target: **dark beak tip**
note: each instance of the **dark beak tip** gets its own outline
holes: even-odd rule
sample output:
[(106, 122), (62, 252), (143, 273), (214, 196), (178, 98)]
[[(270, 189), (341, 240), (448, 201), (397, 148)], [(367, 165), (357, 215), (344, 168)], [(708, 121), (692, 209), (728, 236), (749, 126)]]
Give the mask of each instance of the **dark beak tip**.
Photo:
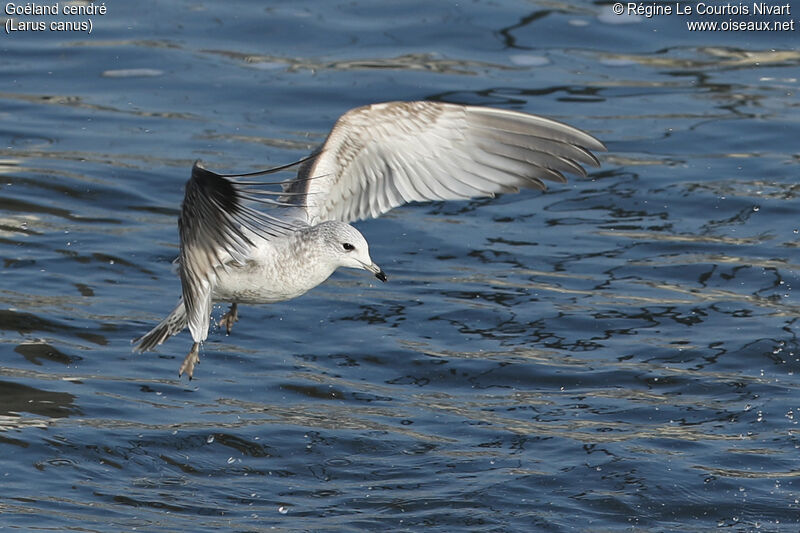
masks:
[(382, 270), (375, 274), (375, 276), (376, 278), (383, 282), (387, 282), (387, 277), (385, 273)]

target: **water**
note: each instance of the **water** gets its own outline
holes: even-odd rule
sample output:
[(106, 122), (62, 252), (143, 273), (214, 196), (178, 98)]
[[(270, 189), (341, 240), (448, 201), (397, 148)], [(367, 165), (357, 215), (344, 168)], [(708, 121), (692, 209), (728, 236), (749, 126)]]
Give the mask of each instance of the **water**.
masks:
[[(798, 75), (797, 32), (687, 32), (684, 16), (614, 16), (607, 4), (508, 1), (461, 3), (107, 2), (107, 14), (92, 16), (92, 33), (52, 31), (4, 34), (0, 43), (0, 278), (2, 346), (0, 353), (0, 528), (17, 530), (138, 531), (357, 531), (476, 531), (667, 530), (796, 531), (800, 507), (798, 313)], [(601, 167), (587, 179), (492, 200), (408, 206), (359, 225), (391, 281), (384, 286), (362, 272), (342, 272), (303, 298), (275, 306), (243, 307), (232, 336), (213, 330), (193, 382), (177, 379), (177, 369), (191, 342), (185, 332), (154, 353), (132, 355), (129, 343), (169, 312), (180, 290), (169, 264), (177, 252), (176, 216), (193, 159), (220, 171), (243, 172), (297, 159), (322, 140), (337, 116), (358, 104), (392, 100), (428, 99), (495, 106), (545, 114), (588, 130), (609, 145)]]

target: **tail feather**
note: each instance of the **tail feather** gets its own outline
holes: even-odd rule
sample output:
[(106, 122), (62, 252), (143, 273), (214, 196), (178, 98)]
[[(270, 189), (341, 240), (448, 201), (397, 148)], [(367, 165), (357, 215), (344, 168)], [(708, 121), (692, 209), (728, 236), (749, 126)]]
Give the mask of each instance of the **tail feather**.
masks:
[(132, 340), (135, 345), (133, 349), (134, 352), (143, 352), (152, 350), (172, 336), (180, 332), (187, 327), (187, 317), (183, 299), (182, 297), (176, 306), (169, 315), (156, 326), (142, 337)]

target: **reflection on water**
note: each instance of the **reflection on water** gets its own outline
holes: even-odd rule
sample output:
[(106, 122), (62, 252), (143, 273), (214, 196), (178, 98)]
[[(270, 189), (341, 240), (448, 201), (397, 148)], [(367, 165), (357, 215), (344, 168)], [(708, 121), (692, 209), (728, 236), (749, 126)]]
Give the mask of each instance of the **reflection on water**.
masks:
[(485, 63), (480, 61), (456, 60), (438, 57), (433, 54), (409, 54), (387, 58), (382, 57), (325, 62), (311, 61), (307, 58), (284, 58), (275, 56), (246, 54), (223, 50), (203, 50), (204, 53), (219, 55), (257, 67), (271, 69), (286, 68), (288, 72), (303, 70), (315, 71), (323, 69), (342, 71), (355, 70), (404, 70), (413, 71), (418, 70), (445, 74), (462, 75), (476, 75), (488, 69), (495, 70), (511, 70), (515, 68), (509, 65)]
[[(616, 20), (602, 8), (581, 2), (500, 2), (463, 4), (404, 3), (390, 6), (316, 3), (265, 7), (250, 3), (118, 5), (88, 37), (50, 33), (6, 38), (0, 136), (0, 331), (0, 458), (2, 524), (21, 530), (248, 530), (548, 531), (641, 529), (671, 530), (795, 531), (798, 506), (798, 380), (800, 343), (796, 335), (798, 248), (795, 99), (798, 55), (785, 35), (688, 34), (670, 18)], [(180, 293), (171, 263), (177, 252), (176, 216), (191, 162), (201, 158), (214, 168), (244, 171), (295, 160), (321, 142), (335, 119), (348, 108), (380, 100), (422, 98), (541, 112), (591, 131), (610, 146), (601, 168), (585, 179), (497, 199), (406, 207), (359, 226), (392, 281), (379, 287), (361, 275), (343, 272), (301, 299), (273, 306), (245, 307), (233, 336), (214, 329), (202, 350), (202, 374), (190, 383), (174, 375), (183, 345), (177, 339), (154, 354), (133, 355), (129, 345)]]
[(81, 97), (72, 95), (38, 94), (10, 93), (0, 92), (0, 99), (7, 100), (12, 102), (16, 101), (27, 102), (32, 104), (41, 105), (63, 106), (73, 108), (77, 108), (85, 110), (105, 113), (107, 112), (129, 114), (141, 117), (165, 118), (190, 120), (199, 118), (191, 113), (180, 113), (151, 111), (136, 109), (125, 109), (108, 106), (94, 104), (86, 102)]
[[(800, 61), (800, 52), (793, 50), (756, 50), (752, 51), (719, 47), (699, 47), (696, 51), (696, 57), (669, 57), (649, 55), (599, 53), (599, 57), (606, 60), (627, 61), (658, 68), (670, 68), (688, 71), (695, 70), (700, 70), (707, 72), (719, 69), (760, 67), (772, 64), (786, 66), (797, 65)], [(675, 53), (682, 53), (677, 48)]]

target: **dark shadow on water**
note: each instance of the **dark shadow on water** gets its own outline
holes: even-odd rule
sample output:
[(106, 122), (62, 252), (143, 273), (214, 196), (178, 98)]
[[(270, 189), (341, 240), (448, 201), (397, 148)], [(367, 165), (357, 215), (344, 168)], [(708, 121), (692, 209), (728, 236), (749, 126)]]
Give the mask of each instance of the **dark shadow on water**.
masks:
[[(17, 417), (21, 413), (28, 413), (39, 416), (51, 418), (62, 418), (80, 414), (80, 410), (74, 405), (75, 396), (68, 393), (47, 391), (8, 381), (0, 381), (0, 415), (7, 417)], [(7, 425), (4, 421), (0, 426)]]

